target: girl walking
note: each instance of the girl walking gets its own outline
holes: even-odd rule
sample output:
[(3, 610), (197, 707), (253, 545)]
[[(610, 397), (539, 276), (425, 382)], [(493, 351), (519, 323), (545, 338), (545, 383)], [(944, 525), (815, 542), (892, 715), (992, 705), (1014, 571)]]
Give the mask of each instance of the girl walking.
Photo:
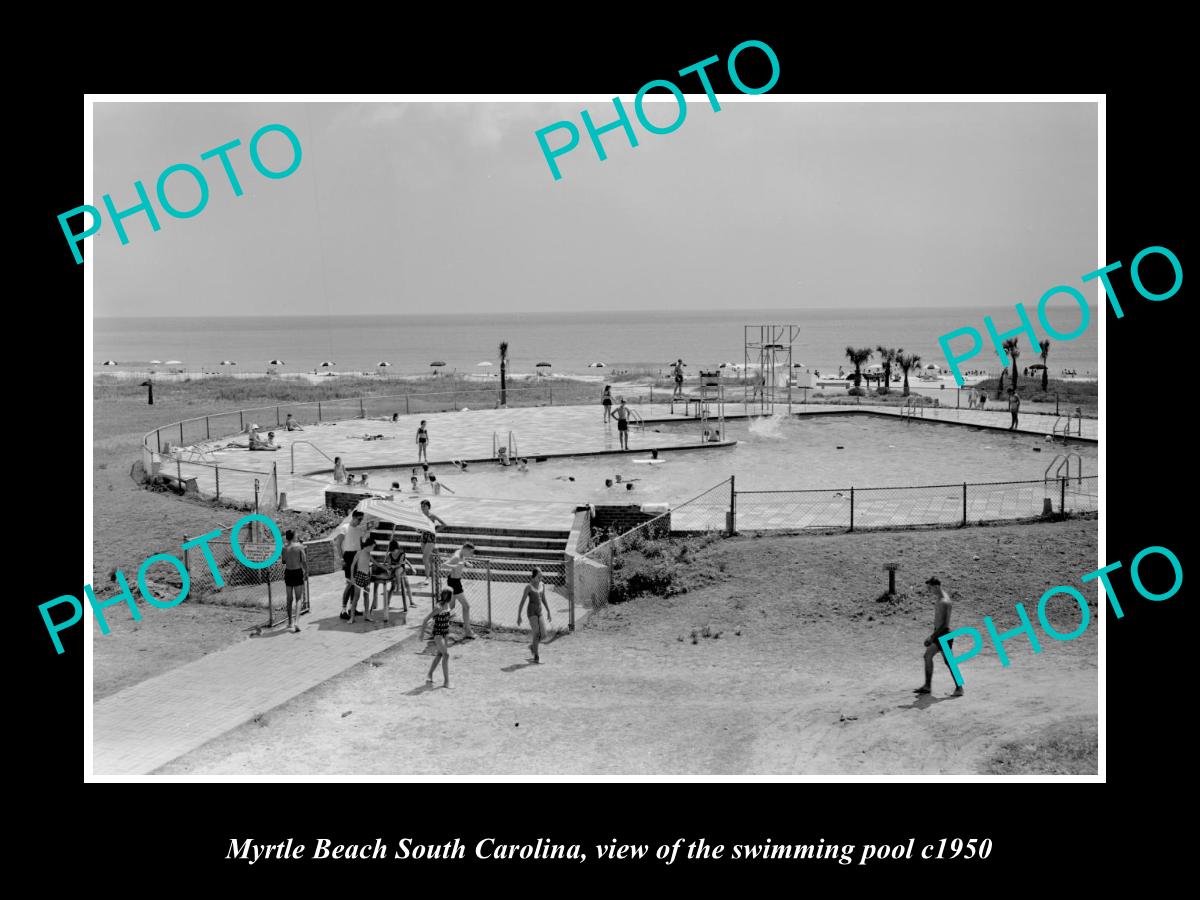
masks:
[(426, 420), (422, 420), (416, 434), (416, 441), (418, 452), (418, 462), (428, 463), (427, 454), (427, 449), (429, 438)]
[(424, 637), (426, 625), (433, 619), (433, 631), (432, 636), (436, 653), (427, 674), (426, 685), (433, 685), (433, 674), (440, 660), (443, 671), (444, 687), (449, 688), (449, 655), (446, 640), (448, 634), (451, 611), (452, 591), (448, 588), (444, 588), (430, 613), (424, 619), (418, 633)]
[(518, 609), (517, 625), (520, 626), (523, 611), (527, 600), (529, 604), (527, 611), (532, 637), (530, 648), (535, 663), (540, 663), (539, 646), (545, 635), (545, 627), (542, 621), (542, 614), (544, 610), (546, 621), (550, 621), (551, 617), (549, 605), (545, 598), (545, 590), (540, 569), (535, 567), (531, 570), (530, 579), (524, 590)]

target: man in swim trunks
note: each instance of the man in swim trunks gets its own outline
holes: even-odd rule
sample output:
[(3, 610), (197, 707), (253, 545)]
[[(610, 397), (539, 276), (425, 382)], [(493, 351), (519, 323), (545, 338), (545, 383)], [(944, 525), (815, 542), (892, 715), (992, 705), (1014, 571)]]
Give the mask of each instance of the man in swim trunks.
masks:
[(682, 360), (679, 358), (673, 368), (674, 383), (675, 385), (674, 390), (673, 399), (678, 399), (682, 398), (684, 377), (682, 369), (683, 367)]
[(447, 586), (452, 592), (452, 599), (451, 610), (456, 603), (461, 602), (463, 607), (463, 640), (470, 640), (474, 639), (471, 627), (470, 608), (465, 596), (462, 580), (466, 560), (474, 554), (476, 548), (468, 541), (447, 560)]
[[(950, 621), (953, 604), (949, 594), (943, 590), (939, 579), (935, 575), (926, 582), (931, 597), (935, 604), (934, 632), (925, 641), (924, 667), (925, 671), (925, 681), (923, 686), (913, 690), (918, 694), (931, 694), (931, 686), (934, 656), (940, 653), (953, 679), (953, 671), (942, 647), (939, 638), (950, 632)], [(963, 686), (958, 684), (952, 696), (963, 696)], [(952, 650), (952, 640), (947, 643)]]
[(613, 416), (617, 419), (620, 448), (623, 450), (628, 450), (628, 422), (630, 413), (625, 400), (621, 398), (619, 407), (613, 412)]
[(1018, 415), (1021, 401), (1015, 390), (1009, 387), (1008, 392), (1009, 396), (1008, 403), (1008, 407), (1011, 417), (1010, 430), (1015, 430), (1018, 426)]
[[(285, 583), (287, 618), (287, 628), (289, 632), (296, 633), (300, 631), (298, 623), (302, 608), (307, 570), (307, 560), (303, 543), (296, 540), (294, 530), (288, 529), (285, 533), (286, 544), (282, 552), (282, 557), (285, 567)], [(295, 620), (293, 620), (293, 597), (295, 601)]]
[(420, 536), (424, 575), (424, 583), (432, 582), (436, 545), (436, 530), (437, 526), (447, 527), (445, 521), (432, 512), (430, 500), (422, 500), (420, 504), (421, 511), (434, 524), (434, 529), (428, 531), (422, 530)]

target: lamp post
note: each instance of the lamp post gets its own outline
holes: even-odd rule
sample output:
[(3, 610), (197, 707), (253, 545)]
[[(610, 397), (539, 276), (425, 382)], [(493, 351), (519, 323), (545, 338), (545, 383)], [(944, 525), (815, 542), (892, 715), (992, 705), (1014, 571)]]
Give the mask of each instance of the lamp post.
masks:
[(148, 379), (140, 385), (148, 388), (148, 405), (154, 405), (153, 390), (153, 385), (152, 380)]

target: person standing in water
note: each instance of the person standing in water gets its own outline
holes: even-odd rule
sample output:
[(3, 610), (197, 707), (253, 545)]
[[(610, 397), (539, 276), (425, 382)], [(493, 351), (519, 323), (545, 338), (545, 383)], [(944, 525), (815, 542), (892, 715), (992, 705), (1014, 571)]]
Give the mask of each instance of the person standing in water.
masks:
[(604, 412), (604, 421), (608, 422), (612, 415), (612, 403), (611, 386), (605, 384), (602, 394), (602, 404)]
[(543, 609), (547, 623), (551, 618), (550, 609), (545, 597), (545, 590), (540, 569), (535, 567), (531, 571), (529, 582), (526, 586), (518, 608), (517, 626), (521, 625), (522, 612), (528, 599), (529, 606), (527, 611), (532, 637), (530, 648), (535, 663), (540, 663), (539, 648), (540, 643), (545, 637), (545, 627), (542, 621)]
[(619, 407), (614, 411), (613, 416), (617, 419), (620, 449), (625, 450), (629, 450), (628, 441), (628, 428), (630, 411), (626, 405), (624, 398), (621, 398)]
[(422, 420), (416, 434), (416, 441), (418, 452), (418, 462), (428, 463), (427, 454), (427, 448), (429, 439), (426, 420)]

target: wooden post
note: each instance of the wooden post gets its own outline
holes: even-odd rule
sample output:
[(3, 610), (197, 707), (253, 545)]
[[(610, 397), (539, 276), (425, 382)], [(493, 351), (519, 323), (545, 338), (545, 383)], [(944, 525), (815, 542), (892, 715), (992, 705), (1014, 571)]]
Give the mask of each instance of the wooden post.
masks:
[(362, 398), (359, 399), (360, 411), (360, 418), (365, 418), (365, 411), (363, 402)]
[(855, 495), (854, 487), (852, 486), (850, 490), (850, 522), (849, 531), (853, 532), (854, 530)]
[(280, 413), (280, 409), (277, 405), (276, 410), (277, 428), (281, 425)]
[(210, 424), (209, 417), (207, 416), (205, 417), (206, 429), (206, 439), (211, 439)]
[(182, 420), (179, 424), (180, 438), (180, 445), (182, 446), (184, 443), (184, 431), (183, 424)]
[(736, 499), (735, 476), (731, 475), (730, 480), (730, 505), (728, 527), (728, 536), (732, 536), (736, 534)]
[(239, 409), (239, 431), (244, 430), (244, 419), (243, 412)]
[(492, 585), (490, 559), (486, 563), (487, 593), (487, 619), (489, 631), (493, 628), (492, 617)]
[(405, 396), (406, 406), (406, 415), (410, 414), (410, 408), (409, 401), (410, 397), (407, 393)]
[(318, 423), (322, 422), (322, 407), (320, 401), (318, 401)]
[(1065, 492), (1067, 479), (1060, 476), (1060, 514), (1065, 514)]
[(968, 486), (966, 482), (963, 483), (962, 507), (963, 511), (962, 520), (962, 524), (964, 527), (967, 523), (967, 500)]
[(219, 466), (214, 466), (216, 482), (216, 499), (219, 500), (220, 498), (219, 467)]

